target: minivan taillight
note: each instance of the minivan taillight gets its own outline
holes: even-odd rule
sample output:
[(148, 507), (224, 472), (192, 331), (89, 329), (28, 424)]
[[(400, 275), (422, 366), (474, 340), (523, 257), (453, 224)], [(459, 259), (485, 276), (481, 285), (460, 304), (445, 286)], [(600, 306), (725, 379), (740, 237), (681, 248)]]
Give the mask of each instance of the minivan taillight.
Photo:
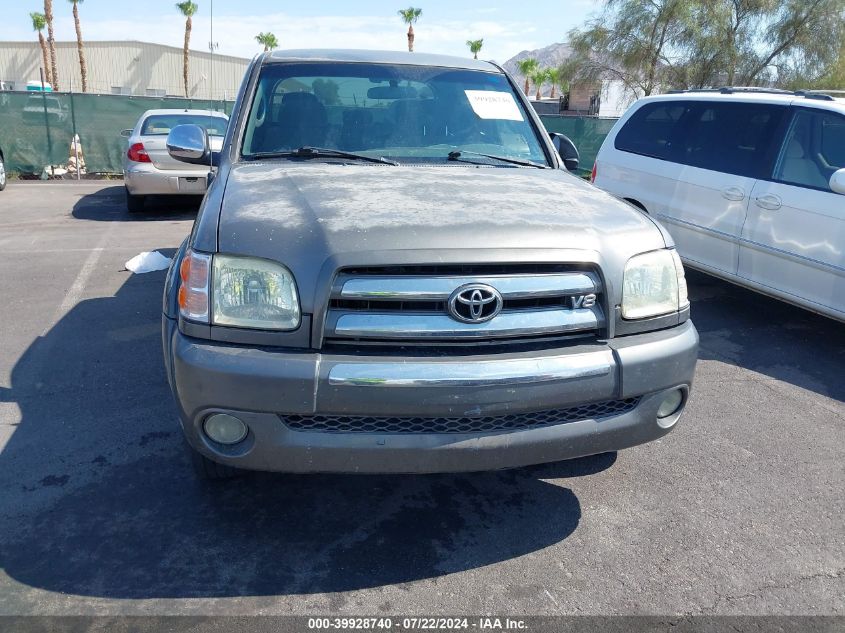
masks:
[(591, 183), (595, 183), (596, 178), (597, 174), (597, 162), (594, 162), (594, 164), (592, 168), (591, 177)]
[(139, 142), (131, 145), (127, 153), (128, 159), (134, 162), (149, 163), (152, 161), (151, 160), (143, 144)]

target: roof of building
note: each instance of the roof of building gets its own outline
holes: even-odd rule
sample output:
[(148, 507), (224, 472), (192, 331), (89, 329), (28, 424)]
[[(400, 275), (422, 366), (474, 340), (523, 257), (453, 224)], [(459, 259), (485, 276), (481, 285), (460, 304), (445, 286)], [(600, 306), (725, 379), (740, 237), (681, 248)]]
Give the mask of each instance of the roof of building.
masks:
[(501, 72), (494, 63), (468, 58), (433, 54), (399, 51), (359, 50), (349, 49), (300, 49), (298, 50), (276, 50), (265, 54), (265, 62), (318, 61), (376, 63), (442, 67), (460, 69), (480, 70), (490, 72)]
[[(182, 55), (183, 47), (136, 40), (85, 40), (84, 44), (86, 48), (107, 48), (135, 46), (140, 47), (149, 47), (167, 50)], [(0, 46), (7, 48), (20, 47), (38, 47), (38, 40), (27, 41), (0, 41)], [(251, 62), (249, 58), (221, 54), (214, 52), (213, 57), (217, 59), (224, 59), (241, 62), (245, 64)], [(60, 48), (66, 47), (76, 49), (78, 45), (75, 40), (62, 41), (56, 40), (55, 45)], [(208, 58), (212, 57), (209, 51), (190, 49), (190, 55)]]

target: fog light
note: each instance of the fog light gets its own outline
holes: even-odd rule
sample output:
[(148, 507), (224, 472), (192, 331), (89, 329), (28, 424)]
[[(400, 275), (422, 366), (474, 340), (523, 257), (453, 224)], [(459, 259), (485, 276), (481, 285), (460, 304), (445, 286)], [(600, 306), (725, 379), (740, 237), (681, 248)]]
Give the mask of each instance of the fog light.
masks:
[(227, 414), (211, 414), (204, 422), (203, 427), (206, 434), (211, 440), (220, 444), (229, 445), (234, 445), (244, 440), (248, 433), (248, 428), (242, 421), (235, 417)]
[(676, 389), (666, 395), (657, 411), (657, 417), (662, 419), (670, 416), (677, 412), (683, 402), (684, 394), (681, 389)]

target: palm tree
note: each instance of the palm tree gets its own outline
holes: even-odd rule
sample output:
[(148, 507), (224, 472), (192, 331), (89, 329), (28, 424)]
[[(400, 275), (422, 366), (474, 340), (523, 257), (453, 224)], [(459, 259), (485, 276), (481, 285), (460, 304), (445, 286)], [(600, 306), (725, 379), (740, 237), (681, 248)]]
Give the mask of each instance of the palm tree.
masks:
[(547, 79), (551, 85), (551, 91), (550, 98), (554, 99), (556, 96), (556, 89), (559, 85), (563, 94), (566, 92), (568, 85), (568, 81), (564, 78), (563, 68), (551, 68), (547, 70)]
[(52, 0), (44, 0), (44, 14), (48, 32), (48, 41), (51, 65), (51, 84), (54, 90), (59, 91), (59, 86), (58, 75), (53, 23)]
[(540, 101), (542, 98), (542, 85), (548, 81), (548, 69), (537, 68), (532, 72), (530, 77), (536, 88), (536, 93), (535, 100)]
[(474, 57), (474, 59), (478, 59), (478, 54), (481, 50), (483, 46), (483, 38), (476, 40), (467, 40), (466, 43)]
[(419, 8), (410, 7), (407, 9), (402, 9), (398, 11), (398, 15), (400, 16), (404, 23), (408, 24), (409, 27), (407, 35), (409, 52), (414, 52), (414, 44), (415, 36), (413, 26), (420, 18), (423, 10)]
[(31, 12), (30, 16), (32, 20), (33, 29), (38, 32), (39, 43), (42, 53), (43, 68), (47, 83), (52, 85), (51, 70), (48, 59), (48, 55), (47, 44), (42, 32), (46, 26), (46, 19), (43, 13)]
[(85, 58), (78, 8), (78, 4), (84, 0), (69, 0), (73, 5), (73, 14), (77, 39), (78, 54), (80, 66), (82, 89), (83, 92), (87, 92), (87, 66)]
[(517, 62), (518, 71), (525, 77), (524, 92), (527, 96), (530, 91), (530, 85), (529, 81), (531, 76), (538, 68), (538, 63), (536, 59), (532, 58), (527, 58)]
[(192, 25), (192, 16), (198, 11), (198, 5), (190, 0), (182, 1), (175, 5), (186, 19), (183, 53), (183, 78), (185, 97), (189, 97), (189, 48)]
[(278, 47), (278, 41), (275, 35), (270, 32), (265, 33), (263, 32), (256, 36), (255, 35), (255, 40), (260, 44), (264, 46), (264, 51), (266, 52), (274, 49)]

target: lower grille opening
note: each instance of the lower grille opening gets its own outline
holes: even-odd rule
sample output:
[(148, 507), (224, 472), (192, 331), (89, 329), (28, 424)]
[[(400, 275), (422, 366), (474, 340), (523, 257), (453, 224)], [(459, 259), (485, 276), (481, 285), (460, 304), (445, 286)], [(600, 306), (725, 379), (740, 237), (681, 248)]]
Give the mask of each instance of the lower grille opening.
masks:
[(632, 411), (639, 403), (640, 397), (620, 400), (606, 401), (562, 409), (499, 416), (443, 418), (395, 417), (375, 417), (328, 415), (305, 416), (295, 415), (281, 416), (283, 421), (290, 430), (306, 432), (343, 433), (447, 434), (474, 433), (535, 429), (584, 420), (604, 418)]
[(321, 350), (327, 354), (400, 357), (405, 356), (432, 357), (453, 357), (474, 356), (480, 354), (526, 353), (556, 349), (569, 349), (579, 346), (585, 346), (585, 351), (594, 351), (590, 347), (603, 341), (594, 333), (577, 333), (559, 336), (516, 337), (486, 341), (410, 341), (385, 339), (372, 341), (364, 339), (326, 339)]

